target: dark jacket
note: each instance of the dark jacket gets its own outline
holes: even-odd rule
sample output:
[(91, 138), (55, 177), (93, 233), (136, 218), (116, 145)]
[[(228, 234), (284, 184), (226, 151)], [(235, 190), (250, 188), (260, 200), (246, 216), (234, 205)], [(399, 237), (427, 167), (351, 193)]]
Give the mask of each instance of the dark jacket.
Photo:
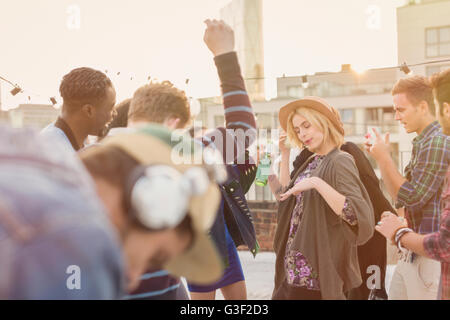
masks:
[[(369, 296), (369, 289), (366, 283), (371, 274), (367, 273), (368, 266), (378, 266), (380, 269), (380, 287), (377, 291), (377, 296), (387, 298), (385, 287), (385, 278), (387, 258), (386, 255), (386, 239), (380, 233), (375, 232), (372, 238), (365, 244), (358, 247), (358, 258), (360, 266), (361, 275), (363, 282), (361, 286), (352, 290), (349, 294), (349, 299), (356, 300), (367, 300)], [(369, 194), (373, 208), (375, 221), (381, 221), (381, 214), (385, 211), (395, 212), (393, 208), (382, 192), (379, 184), (379, 180), (374, 171), (369, 161), (366, 157), (361, 149), (355, 144), (351, 142), (346, 142), (340, 149), (352, 155), (358, 170), (360, 178), (366, 189)], [(313, 153), (305, 148), (297, 157), (294, 163), (294, 169), (291, 175), (291, 179), (296, 171)]]
[(225, 234), (225, 223), (232, 238), (236, 246), (246, 245), (254, 256), (259, 250), (259, 246), (256, 238), (256, 234), (253, 223), (253, 219), (246, 200), (245, 195), (251, 187), (256, 176), (256, 164), (250, 164), (247, 152), (246, 164), (232, 164), (226, 166), (228, 175), (228, 179), (224, 184), (220, 185), (222, 196), (223, 206), (221, 205), (214, 224), (211, 229), (211, 235), (225, 262), (228, 258), (228, 253)]
[[(301, 223), (293, 241), (292, 249), (301, 252), (319, 275), (321, 293), (322, 299), (346, 299), (345, 292), (360, 286), (362, 282), (357, 254), (357, 246), (366, 243), (373, 235), (375, 225), (372, 207), (368, 193), (359, 178), (357, 169), (352, 156), (335, 148), (323, 160), (320, 166), (312, 172), (312, 176), (319, 177), (340, 193), (344, 195), (356, 214), (358, 223), (357, 227), (352, 227), (335, 214), (320, 194), (314, 189), (303, 191), (303, 214)], [(297, 198), (292, 196), (279, 204), (278, 217), (278, 223), (274, 243), (276, 256), (275, 293), (286, 278), (284, 266), (285, 251), (292, 213)], [(304, 165), (296, 173), (289, 186), (290, 189), (294, 184), (295, 179), (306, 166)]]

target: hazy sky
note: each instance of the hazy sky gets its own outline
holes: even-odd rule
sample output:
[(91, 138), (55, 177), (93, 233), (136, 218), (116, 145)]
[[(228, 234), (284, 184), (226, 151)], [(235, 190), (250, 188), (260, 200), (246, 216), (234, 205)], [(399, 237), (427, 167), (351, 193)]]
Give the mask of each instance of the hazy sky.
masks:
[[(119, 100), (129, 97), (150, 76), (163, 80), (168, 79), (195, 97), (213, 96), (220, 93), (218, 80), (211, 54), (203, 43), (204, 18), (219, 18), (219, 9), (230, 0), (15, 0), (0, 2), (0, 25), (1, 35), (0, 74), (18, 84), (31, 93), (32, 103), (47, 103), (50, 96), (58, 96), (59, 83), (63, 75), (75, 67), (86, 66), (108, 71), (116, 87)], [(395, 65), (397, 61), (396, 7), (403, 4), (405, 0), (264, 0), (264, 27), (265, 71), (269, 88), (268, 97), (277, 93), (269, 86), (274, 84), (277, 76), (285, 75), (311, 74), (318, 71), (338, 71), (342, 63), (350, 63), (361, 68)], [(29, 92), (12, 98), (9, 92), (11, 86), (1, 83), (3, 108), (12, 107), (28, 101)], [(78, 8), (80, 12), (79, 29), (76, 17)], [(185, 78), (190, 78), (189, 86), (185, 86)]]

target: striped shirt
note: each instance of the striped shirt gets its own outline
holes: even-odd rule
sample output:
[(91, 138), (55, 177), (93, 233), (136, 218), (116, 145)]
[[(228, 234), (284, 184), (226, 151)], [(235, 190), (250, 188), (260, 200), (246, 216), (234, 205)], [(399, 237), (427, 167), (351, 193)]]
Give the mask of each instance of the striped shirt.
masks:
[(400, 187), (397, 198), (396, 208), (405, 207), (406, 215), (409, 224), (415, 232), (422, 234), (432, 233), (438, 231), (439, 227), (439, 221), (441, 212), (440, 203), (444, 180), (449, 163), (450, 157), (450, 137), (448, 137), (441, 132), (439, 122), (435, 121), (424, 129), (422, 133), (413, 140), (413, 148), (411, 160), (405, 169), (405, 178), (408, 180)]
[[(256, 124), (254, 115), (241, 73), (236, 52), (231, 52), (215, 57), (215, 63), (217, 67), (223, 94), (223, 100), (225, 112), (226, 128), (220, 127), (207, 132), (203, 137), (196, 139), (205, 147), (211, 147), (220, 151), (226, 163), (233, 163), (236, 159), (239, 164), (245, 164), (245, 151), (256, 138)], [(166, 300), (175, 299), (176, 291), (183, 285), (178, 278), (173, 277), (165, 271), (160, 270), (148, 273), (142, 276), (139, 288), (124, 299), (164, 299)], [(238, 161), (242, 158), (242, 162)]]
[(182, 286), (180, 278), (170, 276), (168, 272), (164, 270), (155, 270), (149, 272), (142, 275), (140, 279), (141, 281), (138, 288), (130, 294), (124, 297), (125, 300), (177, 300), (177, 290)]
[(205, 147), (210, 146), (220, 151), (226, 164), (230, 164), (234, 163), (245, 164), (245, 151), (256, 139), (256, 123), (249, 97), (246, 91), (239, 64), (236, 52), (231, 52), (215, 57), (215, 63), (217, 67), (222, 89), (226, 127), (219, 127), (206, 133), (203, 137), (199, 138)]

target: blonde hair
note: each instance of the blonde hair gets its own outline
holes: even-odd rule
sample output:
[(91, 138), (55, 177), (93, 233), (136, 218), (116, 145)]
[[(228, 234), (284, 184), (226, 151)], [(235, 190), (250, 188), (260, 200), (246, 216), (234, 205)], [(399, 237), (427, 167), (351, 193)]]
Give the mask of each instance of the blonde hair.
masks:
[[(344, 136), (326, 116), (319, 112), (313, 109), (301, 107), (291, 113), (288, 118), (287, 125), (287, 135), (290, 143), (300, 148), (305, 147), (298, 137), (298, 134), (294, 130), (294, 126), (292, 121), (294, 116), (297, 115), (304, 117), (309, 123), (318, 129), (323, 133), (324, 137), (324, 142), (329, 141), (335, 145), (339, 148), (344, 144)], [(340, 123), (340, 116), (338, 110), (332, 109), (333, 114), (337, 117)]]

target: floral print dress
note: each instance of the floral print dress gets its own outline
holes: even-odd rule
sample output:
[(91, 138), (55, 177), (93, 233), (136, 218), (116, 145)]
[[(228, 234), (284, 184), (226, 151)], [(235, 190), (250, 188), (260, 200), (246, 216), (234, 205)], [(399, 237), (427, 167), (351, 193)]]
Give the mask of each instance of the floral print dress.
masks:
[[(319, 276), (316, 271), (312, 269), (305, 256), (303, 256), (301, 252), (295, 250), (291, 250), (291, 247), (301, 221), (303, 213), (303, 203), (302, 192), (296, 196), (297, 200), (292, 214), (288, 239), (286, 247), (285, 266), (287, 281), (288, 284), (293, 286), (305, 288), (311, 290), (320, 290)], [(312, 171), (318, 167), (324, 158), (326, 156), (321, 156), (317, 155), (311, 162), (303, 172), (298, 177), (295, 182), (295, 184), (299, 183), (302, 180), (311, 176)], [(357, 225), (357, 220), (354, 212), (346, 199), (345, 201), (342, 218), (342, 219), (352, 226)]]

